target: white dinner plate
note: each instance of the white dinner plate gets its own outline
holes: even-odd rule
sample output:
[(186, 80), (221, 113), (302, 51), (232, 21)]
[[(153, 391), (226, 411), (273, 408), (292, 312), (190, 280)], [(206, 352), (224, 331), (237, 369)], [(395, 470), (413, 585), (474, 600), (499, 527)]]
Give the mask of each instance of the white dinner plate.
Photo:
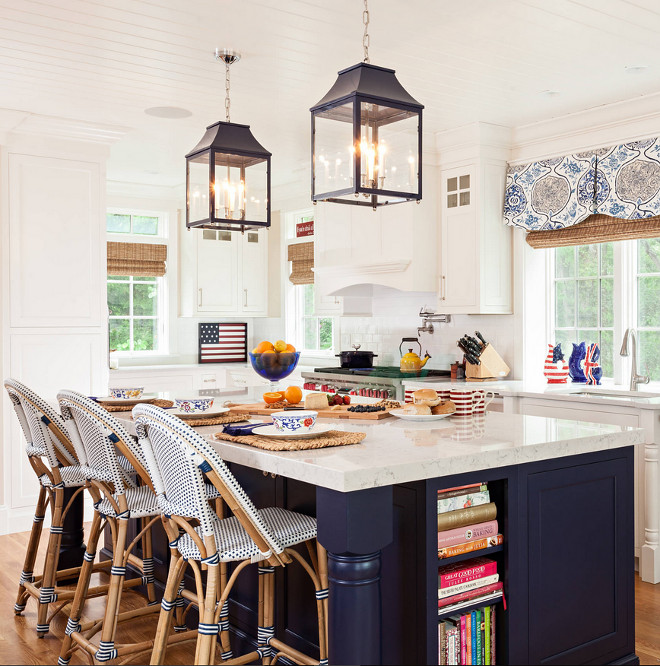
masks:
[(451, 414), (432, 414), (428, 415), (412, 414), (407, 413), (402, 409), (396, 409), (389, 412), (392, 415), (398, 418), (405, 420), (421, 422), (436, 421), (453, 415)]
[(198, 412), (188, 412), (175, 407), (173, 408), (167, 409), (168, 413), (172, 414), (180, 418), (185, 419), (210, 418), (217, 417), (230, 411), (230, 409), (226, 407), (217, 407), (213, 406), (206, 410)]
[(273, 425), (258, 428), (254, 430), (252, 434), (257, 435), (262, 435), (268, 437), (287, 439), (307, 439), (317, 437), (337, 429), (337, 425), (325, 424), (319, 424), (317, 423), (311, 432), (302, 433), (296, 432), (292, 433), (288, 432), (281, 432)]
[(119, 405), (127, 406), (150, 402), (158, 398), (157, 394), (144, 394), (139, 398), (116, 398), (111, 396), (99, 397), (95, 398), (97, 402), (114, 406)]

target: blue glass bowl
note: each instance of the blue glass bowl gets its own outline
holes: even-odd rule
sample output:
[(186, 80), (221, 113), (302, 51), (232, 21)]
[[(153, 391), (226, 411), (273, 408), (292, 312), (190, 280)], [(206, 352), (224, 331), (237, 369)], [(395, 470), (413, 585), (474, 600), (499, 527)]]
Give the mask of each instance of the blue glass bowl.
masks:
[(255, 354), (249, 351), (249, 357), (253, 368), (258, 375), (273, 382), (278, 381), (288, 376), (293, 372), (297, 365), (300, 357), (300, 352), (285, 352), (269, 354)]

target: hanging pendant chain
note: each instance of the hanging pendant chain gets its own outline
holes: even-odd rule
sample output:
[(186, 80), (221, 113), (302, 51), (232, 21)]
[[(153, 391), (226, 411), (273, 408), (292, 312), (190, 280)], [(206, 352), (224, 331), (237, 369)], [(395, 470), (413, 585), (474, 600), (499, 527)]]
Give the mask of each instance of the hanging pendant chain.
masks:
[(364, 0), (363, 20), (364, 28), (363, 40), (364, 58), (365, 64), (370, 62), (368, 51), (370, 43), (370, 37), (368, 31), (369, 21), (368, 0)]
[(230, 123), (230, 72), (229, 63), (226, 63), (225, 86), (225, 91), (226, 93), (225, 100), (226, 122)]

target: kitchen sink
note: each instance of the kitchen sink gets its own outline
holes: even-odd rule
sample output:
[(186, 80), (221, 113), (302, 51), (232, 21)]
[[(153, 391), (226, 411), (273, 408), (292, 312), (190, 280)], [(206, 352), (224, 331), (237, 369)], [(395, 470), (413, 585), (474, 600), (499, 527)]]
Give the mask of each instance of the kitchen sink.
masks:
[(580, 395), (592, 397), (613, 398), (641, 398), (645, 399), (650, 398), (656, 398), (660, 397), (660, 393), (654, 393), (643, 391), (620, 391), (604, 389), (600, 390), (587, 389), (585, 390), (574, 391), (569, 394), (572, 395)]

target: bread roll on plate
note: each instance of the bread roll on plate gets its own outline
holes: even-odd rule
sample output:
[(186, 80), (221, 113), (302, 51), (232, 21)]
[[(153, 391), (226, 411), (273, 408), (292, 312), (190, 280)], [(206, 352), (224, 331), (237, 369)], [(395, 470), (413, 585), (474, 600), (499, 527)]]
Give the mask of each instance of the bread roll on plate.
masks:
[(441, 403), (441, 399), (434, 389), (426, 388), (424, 389), (420, 389), (412, 393), (413, 404), (417, 404), (426, 405), (430, 407), (434, 407)]
[(447, 401), (432, 408), (432, 414), (436, 415), (443, 414), (453, 414), (456, 410), (455, 404), (451, 401)]
[(412, 404), (407, 404), (404, 409), (405, 413), (409, 414), (420, 415), (431, 415), (431, 407), (425, 404)]

